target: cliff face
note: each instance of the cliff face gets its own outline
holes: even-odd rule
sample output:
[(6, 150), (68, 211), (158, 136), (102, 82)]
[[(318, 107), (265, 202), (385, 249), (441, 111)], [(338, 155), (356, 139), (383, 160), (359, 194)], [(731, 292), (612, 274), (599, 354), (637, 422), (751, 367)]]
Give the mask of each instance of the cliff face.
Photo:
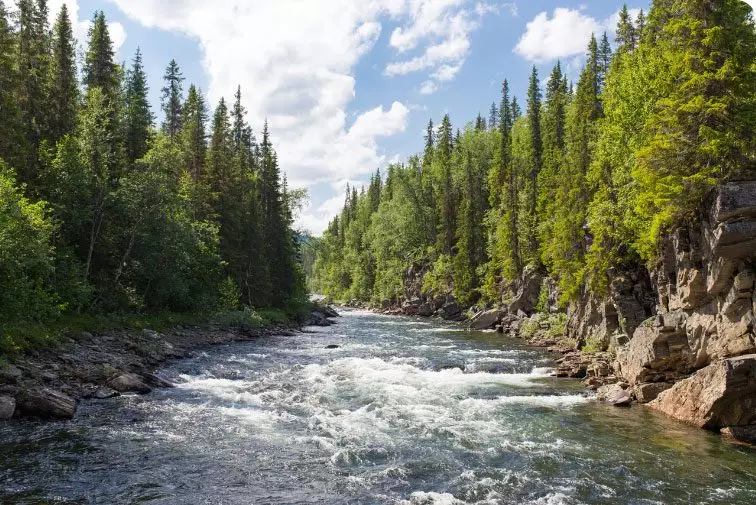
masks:
[[(610, 300), (599, 303), (590, 298), (571, 314), (570, 329), (579, 342), (598, 340), (617, 351), (613, 371), (633, 389), (638, 400), (683, 421), (711, 429), (727, 429), (728, 433), (756, 432), (756, 367), (756, 335), (754, 331), (756, 296), (754, 289), (756, 254), (756, 181), (735, 181), (721, 185), (703, 201), (698, 223), (679, 227), (662, 242), (660, 256), (649, 272), (650, 285), (639, 275), (615, 279)], [(649, 299), (655, 299), (655, 307), (649, 307)], [(643, 312), (651, 317), (639, 321)]]

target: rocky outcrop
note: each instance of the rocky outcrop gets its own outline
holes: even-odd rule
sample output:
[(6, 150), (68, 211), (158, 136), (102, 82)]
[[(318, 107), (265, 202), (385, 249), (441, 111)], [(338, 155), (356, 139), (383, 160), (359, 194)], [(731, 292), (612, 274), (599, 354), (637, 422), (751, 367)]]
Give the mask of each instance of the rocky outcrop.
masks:
[(701, 428), (716, 429), (735, 426), (740, 427), (756, 426), (756, 354), (720, 360), (698, 371), (690, 377), (680, 381), (669, 389), (661, 393), (658, 398), (648, 404), (652, 408), (684, 422)]
[(657, 293), (656, 315), (642, 322), (624, 343), (618, 346), (614, 366), (617, 373), (634, 386), (636, 398), (654, 408), (693, 425), (713, 429), (732, 427), (731, 433), (747, 433), (741, 427), (756, 424), (756, 337), (754, 330), (756, 306), (755, 278), (756, 250), (756, 181), (732, 181), (715, 188), (704, 200), (699, 218), (678, 228), (661, 242), (659, 258), (649, 272)]
[(655, 297), (647, 270), (641, 264), (626, 268), (621, 272), (615, 272), (610, 287), (610, 295), (606, 298), (601, 298), (590, 292), (586, 292), (579, 301), (571, 305), (568, 314), (567, 335), (576, 341), (578, 349), (587, 346), (599, 350), (612, 350), (626, 342), (640, 324), (654, 313)]
[(11, 397), (4, 396), (0, 396), (0, 420), (7, 420), (12, 418), (15, 411), (16, 403), (15, 398)]
[(39, 388), (31, 390), (25, 391), (17, 397), (17, 409), (22, 415), (47, 419), (69, 419), (74, 416), (77, 406), (76, 400), (61, 392), (46, 388)]
[(538, 303), (542, 285), (544, 280), (544, 276), (540, 270), (532, 265), (526, 267), (519, 278), (514, 281), (503, 301), (509, 314), (516, 314), (521, 311), (527, 314), (533, 313)]

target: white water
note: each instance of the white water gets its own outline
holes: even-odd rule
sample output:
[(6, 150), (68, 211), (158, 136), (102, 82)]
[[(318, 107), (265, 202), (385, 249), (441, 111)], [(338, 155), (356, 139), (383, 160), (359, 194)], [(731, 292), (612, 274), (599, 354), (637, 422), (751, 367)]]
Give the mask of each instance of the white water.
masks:
[(723, 445), (718, 438), (673, 424), (639, 409), (622, 411), (596, 406), (581, 385), (550, 377), (551, 359), (542, 352), (492, 334), (466, 332), (459, 326), (352, 311), (337, 326), (294, 337), (281, 337), (215, 347), (162, 371), (180, 386), (142, 397), (132, 396), (83, 405), (74, 423), (0, 430), (0, 437), (12, 441), (11, 464), (0, 476), (0, 501), (30, 504), (55, 497), (62, 503), (246, 504), (250, 503), (496, 504), (564, 505), (617, 503), (622, 504), (752, 503), (756, 490), (747, 468), (755, 454)]

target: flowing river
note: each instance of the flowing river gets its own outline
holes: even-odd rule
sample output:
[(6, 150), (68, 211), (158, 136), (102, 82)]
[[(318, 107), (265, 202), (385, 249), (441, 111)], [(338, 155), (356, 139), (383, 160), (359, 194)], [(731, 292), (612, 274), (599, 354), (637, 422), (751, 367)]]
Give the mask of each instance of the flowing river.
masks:
[(435, 321), (374, 315), (363, 311), (345, 311), (338, 325), (293, 337), (275, 337), (209, 348), (198, 356), (165, 367), (160, 372), (178, 383), (178, 387), (144, 396), (129, 396), (83, 403), (74, 421), (54, 423), (17, 422), (0, 424), (0, 503), (193, 504), (664, 504), (756, 504), (756, 451), (727, 443), (715, 435), (671, 421), (645, 408), (622, 409), (595, 404), (579, 383), (550, 377), (551, 356), (495, 334), (463, 331), (462, 327)]

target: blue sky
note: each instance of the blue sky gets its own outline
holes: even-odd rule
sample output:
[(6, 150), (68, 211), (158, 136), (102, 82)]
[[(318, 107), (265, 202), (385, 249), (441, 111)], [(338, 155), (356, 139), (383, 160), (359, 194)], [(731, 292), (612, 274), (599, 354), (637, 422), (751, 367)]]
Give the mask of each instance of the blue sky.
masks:
[[(308, 187), (311, 201), (298, 220), (298, 225), (319, 234), (340, 207), (346, 182), (359, 183), (393, 160), (402, 160), (422, 148), (422, 132), (430, 117), (436, 121), (447, 111), (457, 128), (480, 112), (486, 115), (492, 101), (498, 101), (501, 80), (507, 77), (516, 96), (523, 105), (530, 68), (535, 64), (544, 79), (559, 58), (572, 78), (576, 80), (590, 33), (612, 32), (622, 1), (596, 0), (577, 2), (562, 0), (176, 0), (48, 0), (53, 11), (65, 2), (78, 19), (77, 36), (85, 42), (87, 23), (95, 10), (102, 9), (111, 24), (119, 61), (130, 61), (138, 45), (142, 48), (156, 114), (159, 118), (159, 92), (164, 69), (171, 57), (177, 60), (187, 80), (203, 88), (213, 106), (221, 96), (229, 97), (240, 83), (252, 126), (258, 132), (267, 117), (282, 165), (293, 185)], [(648, 8), (648, 0), (627, 2), (633, 13)]]

